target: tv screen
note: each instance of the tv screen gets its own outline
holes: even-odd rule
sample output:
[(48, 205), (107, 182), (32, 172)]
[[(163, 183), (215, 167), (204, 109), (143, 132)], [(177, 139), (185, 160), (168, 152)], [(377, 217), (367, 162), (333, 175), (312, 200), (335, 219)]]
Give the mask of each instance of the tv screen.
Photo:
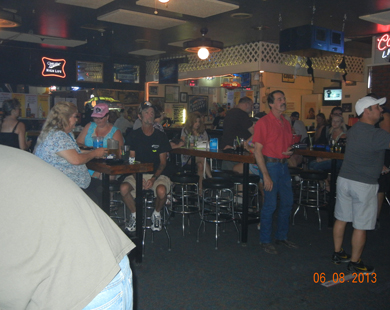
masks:
[(341, 88), (333, 87), (326, 87), (328, 88), (324, 88), (323, 95), (323, 105), (327, 105), (330, 106), (335, 105), (339, 105), (341, 104), (342, 96), (342, 90)]

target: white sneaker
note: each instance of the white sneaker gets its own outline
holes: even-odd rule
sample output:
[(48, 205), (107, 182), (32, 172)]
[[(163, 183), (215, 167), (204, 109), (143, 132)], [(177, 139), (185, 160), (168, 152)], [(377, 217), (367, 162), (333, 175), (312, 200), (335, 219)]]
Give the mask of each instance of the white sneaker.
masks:
[(161, 216), (159, 212), (154, 211), (151, 217), (152, 224), (151, 229), (153, 231), (161, 231), (162, 229), (162, 227)]
[(132, 215), (131, 214), (129, 221), (130, 222), (126, 225), (125, 230), (130, 231), (128, 232), (132, 232), (136, 231), (136, 217), (135, 217)]

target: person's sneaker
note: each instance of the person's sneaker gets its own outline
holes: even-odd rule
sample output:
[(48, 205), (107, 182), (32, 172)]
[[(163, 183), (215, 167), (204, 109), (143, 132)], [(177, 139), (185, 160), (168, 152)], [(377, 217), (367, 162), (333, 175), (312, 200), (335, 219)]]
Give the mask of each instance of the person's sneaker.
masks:
[(125, 230), (130, 231), (128, 232), (132, 232), (136, 231), (136, 217), (135, 217), (131, 215), (130, 214), (130, 218), (128, 223), (125, 228)]
[(266, 252), (270, 254), (278, 254), (277, 250), (276, 250), (275, 246), (270, 243), (262, 243), (260, 244), (261, 246), (264, 250)]
[(161, 217), (160, 213), (154, 212), (153, 213), (151, 218), (152, 224), (151, 228), (152, 230), (153, 231), (161, 231), (162, 227)]
[(350, 262), (351, 255), (347, 254), (342, 248), (339, 252), (334, 252), (332, 256), (332, 262), (335, 264), (339, 265), (341, 263), (346, 263)]
[(351, 273), (357, 273), (370, 274), (374, 272), (375, 272), (375, 268), (371, 266), (365, 265), (361, 259), (359, 259), (359, 261), (355, 263), (355, 262), (350, 261), (347, 267), (348, 271)]
[(294, 243), (290, 241), (286, 240), (277, 240), (274, 242), (278, 245), (284, 245), (289, 248), (298, 248), (298, 246)]

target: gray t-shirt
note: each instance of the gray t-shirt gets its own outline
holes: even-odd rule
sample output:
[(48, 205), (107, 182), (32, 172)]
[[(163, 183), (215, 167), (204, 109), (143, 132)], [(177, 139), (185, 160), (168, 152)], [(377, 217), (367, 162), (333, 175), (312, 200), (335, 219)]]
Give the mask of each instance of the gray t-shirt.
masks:
[(383, 166), (385, 150), (389, 148), (390, 140), (390, 134), (383, 130), (375, 127), (372, 125), (358, 121), (347, 133), (347, 142), (344, 160), (339, 175), (344, 178), (368, 184), (378, 184), (377, 180), (380, 175)]
[(100, 292), (105, 288), (120, 270), (119, 264), (125, 255), (134, 248), (134, 244), (108, 216), (69, 178), (60, 171), (32, 154), (15, 148), (0, 146), (0, 187), (2, 191), (2, 199), (0, 205), (0, 309), (9, 310), (21, 309), (32, 310), (65, 310), (82, 309)]

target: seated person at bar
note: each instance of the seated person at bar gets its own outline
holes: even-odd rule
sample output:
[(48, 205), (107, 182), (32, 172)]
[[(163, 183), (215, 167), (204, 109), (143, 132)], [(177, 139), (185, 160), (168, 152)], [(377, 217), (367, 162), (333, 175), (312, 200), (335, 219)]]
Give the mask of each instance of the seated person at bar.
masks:
[[(200, 115), (199, 113), (193, 112), (188, 115), (185, 125), (181, 133), (181, 140), (185, 141), (189, 140), (191, 146), (195, 146), (195, 143), (201, 141), (208, 141), (208, 135), (206, 131)], [(196, 157), (197, 171), (199, 178), (199, 189), (201, 192), (202, 188), (203, 174), (205, 170), (205, 172), (208, 178), (212, 178), (210, 166), (207, 162), (204, 157)], [(182, 155), (182, 166), (191, 162), (191, 157), (187, 155)]]
[[(86, 125), (80, 133), (76, 141), (81, 146), (93, 147), (93, 141), (95, 137), (104, 137), (103, 143), (103, 147), (107, 149), (107, 139), (113, 139), (119, 141), (119, 150), (121, 150), (123, 143), (123, 137), (120, 130), (116, 127), (111, 124), (108, 120), (109, 114), (109, 109), (107, 103), (100, 103), (95, 106), (91, 116), (94, 121)], [(101, 178), (101, 173), (89, 170), (89, 172), (93, 178)]]
[(305, 140), (308, 136), (305, 125), (304, 124), (299, 118), (300, 116), (298, 112), (293, 112), (290, 117), (290, 121), (292, 126), (293, 132), (293, 134), (300, 135), (301, 135), (301, 142)]
[[(331, 127), (329, 131), (329, 141), (328, 145), (345, 144), (346, 139), (346, 135), (347, 129), (342, 116), (336, 116), (336, 115), (332, 117), (332, 122)], [(327, 171), (331, 169), (331, 160), (328, 158), (321, 158), (317, 157), (316, 160), (309, 163), (309, 170), (316, 170)], [(337, 162), (337, 169), (341, 168), (342, 160), (338, 159)]]
[[(135, 158), (135, 160), (145, 163), (153, 163), (154, 167), (153, 174), (143, 174), (143, 190), (153, 189), (155, 196), (155, 210), (152, 215), (152, 225), (151, 229), (154, 231), (159, 231), (162, 229), (161, 216), (160, 212), (165, 204), (167, 197), (167, 193), (170, 188), (170, 179), (164, 173), (167, 160), (167, 154), (171, 149), (167, 136), (162, 132), (154, 128), (155, 113), (155, 109), (150, 102), (145, 102), (140, 107), (139, 114), (142, 124), (141, 128), (131, 131), (126, 138), (126, 145), (130, 145), (130, 156)], [(123, 182), (120, 189), (123, 200), (128, 208), (131, 212), (130, 219), (125, 229), (131, 232), (136, 231), (136, 210), (134, 201), (136, 184), (134, 176), (130, 175)]]
[(125, 134), (127, 129), (130, 128), (132, 128), (133, 124), (133, 123), (129, 121), (127, 113), (128, 112), (124, 109), (123, 108), (120, 112), (120, 117), (115, 121), (114, 126), (115, 127), (116, 127), (120, 130), (122, 134)]
[[(221, 140), (220, 147), (222, 150), (231, 149), (233, 148), (233, 140), (243, 138), (248, 142), (252, 136), (254, 131), (254, 126), (249, 114), (252, 110), (253, 105), (253, 101), (248, 97), (242, 97), (239, 101), (237, 106), (229, 110), (226, 114), (224, 121), (223, 135)], [(238, 162), (224, 161), (222, 163), (222, 169), (228, 170), (232, 170), (237, 163)]]
[(127, 254), (135, 247), (133, 243), (109, 217), (101, 210), (82, 192), (78, 186), (62, 173), (32, 154), (10, 147), (0, 146), (0, 187), (3, 193), (0, 211), (0, 224), (2, 235), (0, 242), (0, 309), (45, 309), (58, 310), (81, 309), (109, 309), (104, 306), (112, 305), (111, 309), (131, 310), (133, 305), (132, 282), (132, 275)]
[(224, 119), (226, 115), (226, 112), (224, 108), (223, 107), (219, 107), (218, 110), (218, 116), (216, 116), (213, 122), (213, 129), (223, 129), (223, 125)]
[(318, 115), (317, 113), (316, 119), (317, 125), (315, 130), (314, 139), (313, 145), (320, 144), (328, 145), (327, 132), (326, 119), (324, 114), (323, 113), (319, 113)]
[(16, 99), (4, 100), (2, 109), (3, 111), (3, 118), (1, 123), (0, 138), (0, 144), (22, 149), (23, 150), (27, 150), (31, 145), (31, 141), (26, 141), (25, 132), (25, 126), (23, 122), (19, 122), (18, 118), (20, 115), (21, 103)]
[(57, 102), (50, 111), (39, 136), (35, 148), (35, 155), (56, 168), (61, 171), (71, 179), (97, 204), (101, 207), (102, 188), (101, 181), (96, 179), (92, 179), (85, 164), (92, 159), (103, 157), (107, 150), (103, 148), (95, 149), (91, 151), (81, 151), (74, 138), (72, 130), (75, 126), (77, 119), (77, 109), (76, 105), (70, 102)]

